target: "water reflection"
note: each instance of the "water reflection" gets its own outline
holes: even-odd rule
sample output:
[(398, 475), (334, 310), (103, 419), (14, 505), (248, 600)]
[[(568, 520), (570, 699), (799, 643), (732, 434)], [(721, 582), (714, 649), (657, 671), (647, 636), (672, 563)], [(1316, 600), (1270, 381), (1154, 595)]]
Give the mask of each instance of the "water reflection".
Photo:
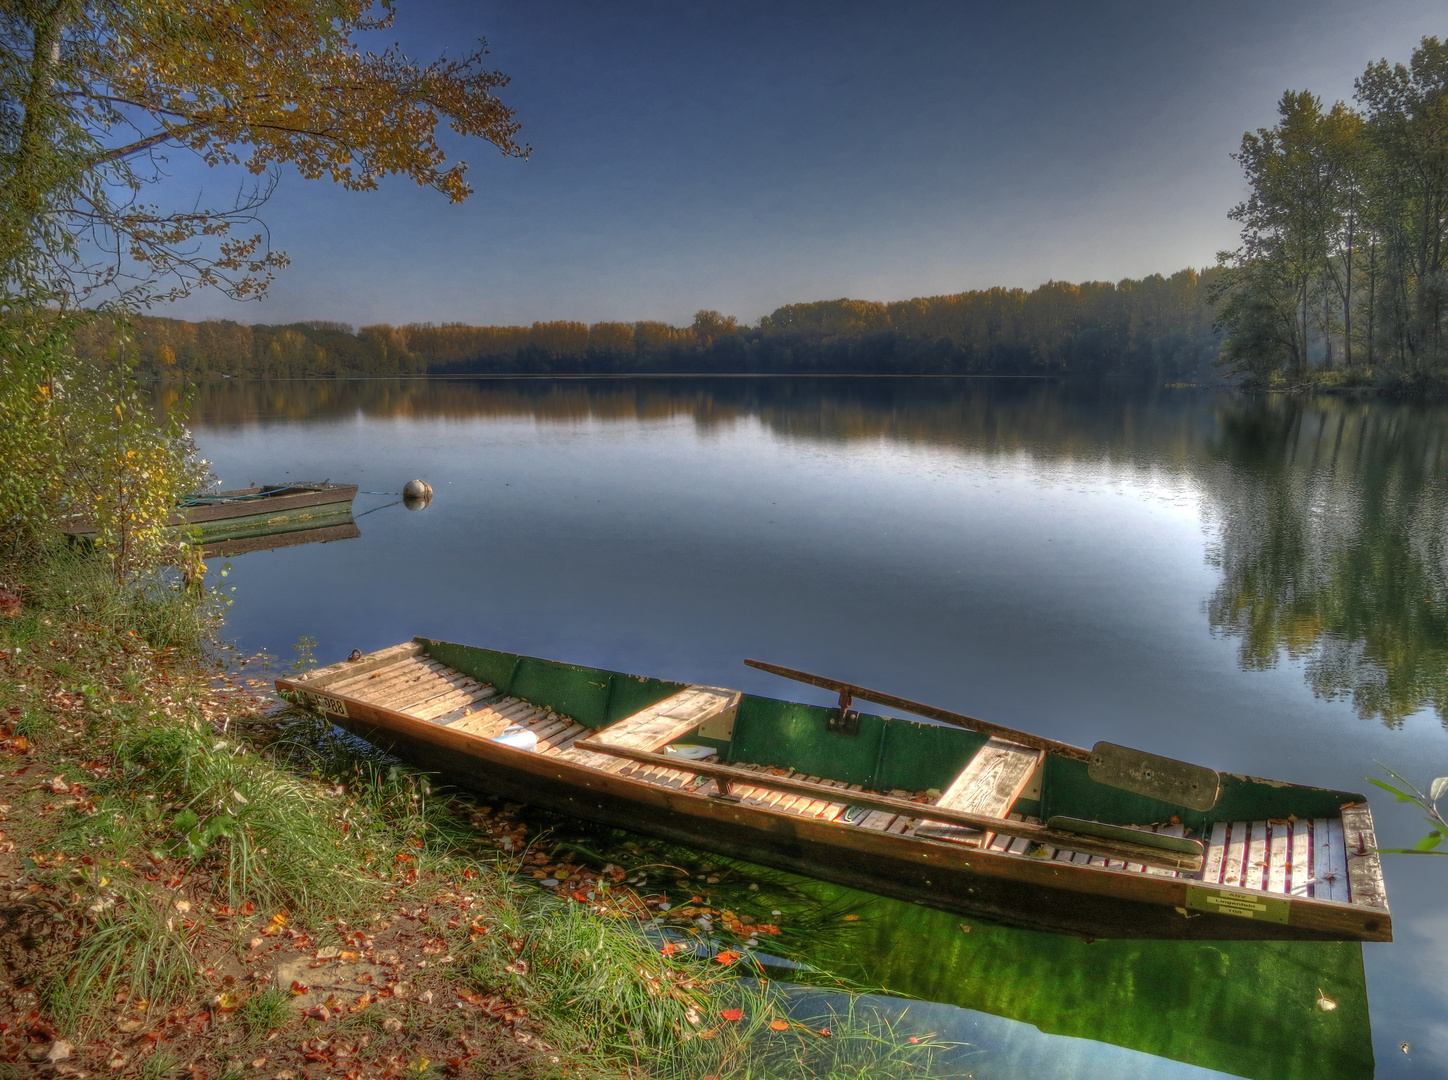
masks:
[[(1043, 1076), (1084, 1077), (1199, 1078), (1205, 1073), (1263, 1080), (1367, 1080), (1375, 1072), (1361, 944), (1350, 942), (1196, 942), (1096, 940), (1029, 931), (896, 901), (532, 809), (526, 812), (538, 851), (570, 850), (595, 863), (649, 868), (650, 887), (708, 909), (778, 924), (781, 934), (758, 939), (768, 974), (779, 982), (877, 988), (887, 994), (867, 999), (902, 1034), (934, 1035), (957, 1050), (946, 1055), (944, 1075), (1036, 1080)], [(1316, 1006), (1319, 990), (1338, 1004), (1328, 1013)], [(716, 947), (749, 950), (727, 935), (714, 941)]]
[(1281, 654), (1304, 660), (1309, 684), (1322, 697), (1349, 696), (1360, 715), (1396, 726), (1418, 709), (1431, 708), (1448, 724), (1448, 469), (1444, 411), (1340, 400), (1306, 401), (1276, 397), (1226, 403), (1219, 408), (1210, 457), (1225, 468), (1200, 470), (1220, 532), (1211, 556), (1223, 579), (1206, 606), (1214, 631), (1240, 639), (1239, 662), (1248, 669), (1274, 666)]
[(540, 379), (209, 382), (198, 387), (192, 421), (209, 428), (374, 419), (453, 421), (488, 419), (552, 424), (687, 421), (705, 432), (753, 421), (783, 439), (841, 443), (870, 440), (941, 446), (989, 456), (1027, 455), (1039, 463), (1083, 463), (1186, 479), (1203, 494), (1203, 509), (1217, 529), (1209, 554), (1222, 579), (1204, 607), (1213, 632), (1239, 640), (1239, 662), (1248, 670), (1272, 667), (1284, 656), (1303, 661), (1311, 689), (1325, 697), (1349, 697), (1361, 716), (1396, 725), (1421, 708), (1433, 708), (1448, 725), (1448, 450), (1443, 439), (1448, 410), (1339, 399), (1247, 398), (1198, 391), (1134, 390), (1111, 384), (1036, 380), (750, 378), (575, 380)]
[[(1355, 943), (1096, 941), (1020, 930), (857, 893), (855, 932), (823, 939), (810, 948), (811, 959), (830, 971), (876, 982), (899, 994), (1030, 1024), (1044, 1034), (1089, 1040), (1254, 1080), (1287, 1080), (1299, 1077), (1367, 1078), (1373, 1076), (1374, 1064), (1361, 946)], [(1028, 1058), (1027, 1048), (1043, 1040), (1017, 1033), (1012, 1048), (996, 1046), (991, 1055), (1001, 1059)], [(838, 904), (844, 891), (810, 882), (800, 888)], [(1113, 1058), (1082, 1046), (1075, 1055), (1104, 1067)], [(1318, 988), (1340, 1004), (1329, 1014), (1316, 1007)], [(1086, 1069), (1085, 1075), (1107, 1075), (1106, 1070)], [(1163, 1075), (1163, 1070), (1147, 1068), (1142, 1075)]]

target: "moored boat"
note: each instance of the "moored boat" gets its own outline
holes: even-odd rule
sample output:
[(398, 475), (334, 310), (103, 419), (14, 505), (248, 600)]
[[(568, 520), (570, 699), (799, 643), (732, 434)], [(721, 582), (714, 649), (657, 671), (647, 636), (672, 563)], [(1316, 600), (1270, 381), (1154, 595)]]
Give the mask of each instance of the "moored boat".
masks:
[[(350, 538), (360, 535), (350, 512), (358, 486), (323, 482), (300, 482), (292, 484), (265, 485), (191, 496), (184, 501), (170, 519), (169, 526), (177, 530), (187, 529), (202, 544), (204, 556), (227, 556), (294, 544)], [(66, 534), (79, 538), (94, 536), (94, 526), (81, 522), (66, 528)], [(284, 537), (292, 532), (300, 535), (289, 541)]]
[[(889, 896), (1029, 927), (1103, 938), (1392, 940), (1391, 923), (1369, 808), (1363, 795), (1223, 773), (1104, 743), (1087, 750), (837, 681), (756, 663), (761, 668), (841, 692), (839, 708), (814, 706), (419, 638), (360, 658), (276, 680), (283, 697), (320, 709), (342, 726), (401, 757), (470, 787)], [(934, 723), (864, 714), (850, 708), (857, 697), (926, 717)]]

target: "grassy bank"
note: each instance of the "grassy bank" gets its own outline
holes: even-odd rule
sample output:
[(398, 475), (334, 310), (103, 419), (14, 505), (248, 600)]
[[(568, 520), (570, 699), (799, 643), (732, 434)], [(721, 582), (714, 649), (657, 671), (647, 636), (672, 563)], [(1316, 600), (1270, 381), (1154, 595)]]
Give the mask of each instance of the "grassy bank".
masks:
[[(148, 590), (120, 589), (97, 560), (61, 551), (0, 572), (0, 962), (0, 1061), (31, 1062), (43, 1075), (285, 1079), (412, 1076), (909, 1077), (930, 1075), (941, 1047), (897, 1031), (842, 992), (824, 1015), (800, 1015), (793, 994), (768, 982), (739, 950), (699, 946), (658, 920), (634, 890), (646, 874), (544, 849), (516, 810), (433, 789), (428, 779), (281, 705), (243, 663), (222, 670), (203, 646), (220, 621), (195, 595), (157, 582)], [(531, 883), (539, 873), (562, 885), (551, 894)]]

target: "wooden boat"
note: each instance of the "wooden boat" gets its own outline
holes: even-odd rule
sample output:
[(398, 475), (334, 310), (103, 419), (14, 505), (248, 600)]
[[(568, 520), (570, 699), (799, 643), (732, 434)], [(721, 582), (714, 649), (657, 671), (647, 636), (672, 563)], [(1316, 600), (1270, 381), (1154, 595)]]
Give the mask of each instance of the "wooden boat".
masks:
[[(175, 529), (193, 529), (206, 557), (225, 556), (295, 544), (350, 538), (360, 535), (350, 512), (358, 485), (303, 482), (292, 484), (256, 486), (193, 496), (181, 503), (169, 524)], [(78, 523), (66, 529), (67, 534), (79, 538), (94, 536), (94, 527), (88, 523)], [(287, 534), (298, 534), (288, 540)]]
[[(1025, 926), (1098, 938), (1391, 940), (1391, 923), (1369, 808), (1359, 794), (1223, 774), (1101, 742), (1090, 751), (841, 682), (750, 661), (755, 666), (841, 692), (840, 707), (832, 709), (421, 638), (275, 683), (283, 697), (324, 711), (342, 727), (418, 765), (487, 792), (897, 898)], [(857, 697), (936, 720), (931, 723), (859, 713), (850, 707)]]

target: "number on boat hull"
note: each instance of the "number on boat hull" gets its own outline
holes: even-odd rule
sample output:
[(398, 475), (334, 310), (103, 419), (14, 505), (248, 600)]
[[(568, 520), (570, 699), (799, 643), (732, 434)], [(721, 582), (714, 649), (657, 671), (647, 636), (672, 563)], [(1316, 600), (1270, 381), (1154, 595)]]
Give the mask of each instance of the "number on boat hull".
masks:
[(309, 690), (295, 690), (285, 695), (299, 705), (315, 707), (326, 713), (343, 717), (349, 717), (345, 701), (337, 697)]

